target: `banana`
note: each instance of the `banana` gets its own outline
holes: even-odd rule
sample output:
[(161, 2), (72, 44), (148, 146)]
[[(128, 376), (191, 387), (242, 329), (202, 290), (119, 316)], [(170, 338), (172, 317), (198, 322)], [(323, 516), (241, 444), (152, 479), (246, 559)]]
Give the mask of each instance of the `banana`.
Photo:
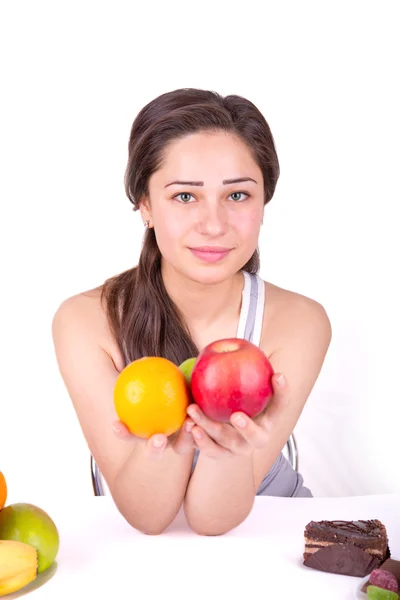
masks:
[(4, 596), (20, 589), (24, 587), (35, 579), (37, 575), (38, 559), (36, 548), (24, 543), (18, 541), (4, 540), (0, 540), (0, 596)]

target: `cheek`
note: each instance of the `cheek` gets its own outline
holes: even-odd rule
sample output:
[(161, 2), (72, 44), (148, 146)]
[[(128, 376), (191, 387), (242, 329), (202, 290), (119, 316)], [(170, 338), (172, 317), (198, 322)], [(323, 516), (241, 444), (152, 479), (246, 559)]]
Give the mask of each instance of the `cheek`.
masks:
[(180, 219), (173, 215), (169, 215), (165, 220), (163, 224), (163, 228), (166, 237), (171, 240), (179, 241), (183, 234), (185, 230), (184, 223), (183, 219)]
[(166, 255), (170, 253), (172, 249), (183, 236), (183, 230), (182, 223), (172, 215), (164, 219), (161, 219), (160, 222), (155, 223), (155, 229), (157, 233), (157, 242), (162, 254)]
[(254, 239), (258, 237), (260, 228), (261, 221), (261, 217), (258, 212), (244, 212), (235, 219), (235, 224), (236, 230), (240, 233), (243, 238), (249, 238), (249, 241)]

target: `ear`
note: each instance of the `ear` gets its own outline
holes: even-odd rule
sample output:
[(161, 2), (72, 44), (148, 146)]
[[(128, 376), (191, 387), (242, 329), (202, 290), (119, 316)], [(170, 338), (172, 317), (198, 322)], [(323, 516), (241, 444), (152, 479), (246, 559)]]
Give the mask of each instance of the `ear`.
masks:
[(151, 209), (150, 202), (147, 196), (145, 196), (140, 200), (139, 207), (139, 208), (143, 222), (143, 223), (148, 220), (151, 221), (152, 219)]

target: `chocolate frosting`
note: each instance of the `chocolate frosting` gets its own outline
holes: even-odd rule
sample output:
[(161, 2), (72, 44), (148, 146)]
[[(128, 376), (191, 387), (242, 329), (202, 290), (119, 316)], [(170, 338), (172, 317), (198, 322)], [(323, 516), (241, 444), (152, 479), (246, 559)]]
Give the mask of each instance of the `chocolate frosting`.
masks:
[(336, 520), (334, 521), (324, 520), (319, 522), (311, 521), (306, 527), (306, 534), (315, 530), (326, 531), (330, 531), (333, 533), (353, 534), (357, 536), (366, 536), (377, 535), (378, 537), (386, 533), (385, 528), (379, 520), (366, 520), (350, 521)]
[(380, 522), (376, 520), (366, 520), (350, 521), (336, 520), (332, 521), (326, 520), (315, 523), (317, 525), (333, 528), (336, 530), (339, 529), (346, 531), (363, 534), (364, 533), (374, 531), (379, 529)]
[(364, 577), (370, 573), (373, 569), (378, 568), (382, 561), (377, 557), (371, 555), (366, 551), (351, 544), (347, 545), (339, 544), (333, 544), (320, 549), (304, 559), (304, 565), (317, 570), (333, 573), (358, 577)]

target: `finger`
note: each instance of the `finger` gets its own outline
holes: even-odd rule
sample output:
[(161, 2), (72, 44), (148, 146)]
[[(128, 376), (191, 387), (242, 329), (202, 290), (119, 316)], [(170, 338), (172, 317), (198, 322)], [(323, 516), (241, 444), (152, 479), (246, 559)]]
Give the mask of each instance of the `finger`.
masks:
[(220, 445), (227, 447), (231, 438), (228, 434), (233, 432), (227, 432), (227, 424), (215, 421), (214, 421), (206, 416), (198, 406), (193, 404), (188, 407), (187, 411), (191, 418), (192, 418), (196, 425), (203, 429), (210, 437)]
[(195, 445), (193, 437), (191, 433), (194, 423), (191, 419), (187, 419), (182, 426), (176, 439), (173, 443), (173, 447), (174, 451), (178, 454), (183, 455), (187, 453), (194, 448)]
[(274, 391), (272, 400), (267, 406), (266, 411), (266, 415), (269, 422), (275, 422), (280, 416), (283, 408), (288, 404), (289, 400), (290, 392), (287, 380), (282, 373), (275, 373), (272, 379), (273, 389)]
[(217, 458), (223, 455), (230, 454), (229, 450), (219, 445), (207, 435), (206, 431), (199, 426), (195, 425), (193, 428), (191, 433), (195, 441), (196, 447), (208, 457), (211, 458)]
[(118, 420), (113, 423), (113, 430), (119, 439), (130, 441), (134, 437), (130, 432), (126, 425), (120, 421)]
[(274, 394), (264, 410), (259, 414), (253, 418), (254, 422), (262, 428), (269, 434), (276, 425), (277, 422), (281, 421), (283, 417), (282, 414), (289, 403), (290, 399), (290, 391), (287, 380), (282, 373), (274, 373), (272, 380)]
[(289, 386), (286, 377), (281, 373), (274, 373), (272, 377), (272, 381), (273, 391), (274, 397), (281, 398), (282, 402), (286, 399), (288, 399)]
[(185, 431), (188, 433), (190, 433), (192, 430), (195, 424), (193, 420), (191, 419), (187, 419), (184, 424)]
[(246, 441), (249, 448), (257, 449), (265, 447), (268, 442), (268, 435), (267, 431), (244, 413), (242, 412), (236, 412), (231, 415), (230, 421), (235, 429), (243, 438)]
[(167, 445), (168, 439), (166, 435), (162, 434), (155, 434), (148, 439), (145, 445), (145, 456), (150, 459), (154, 460), (158, 460), (162, 458)]

